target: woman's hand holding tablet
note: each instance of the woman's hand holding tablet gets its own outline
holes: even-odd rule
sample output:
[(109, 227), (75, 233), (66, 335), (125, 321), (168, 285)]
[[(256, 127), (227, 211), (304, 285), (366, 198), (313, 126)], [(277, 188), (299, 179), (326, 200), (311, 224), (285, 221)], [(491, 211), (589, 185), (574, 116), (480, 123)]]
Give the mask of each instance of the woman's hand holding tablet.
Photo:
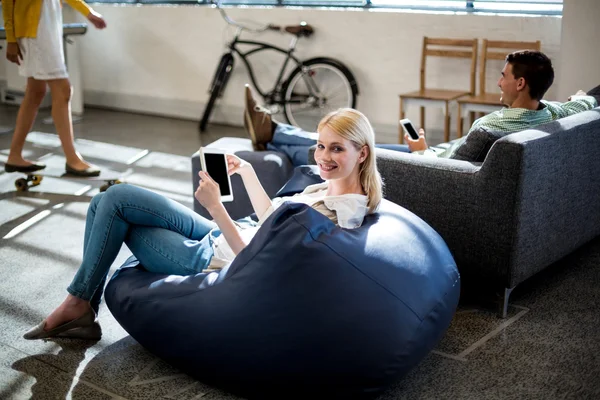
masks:
[[(200, 193), (204, 187), (212, 193), (212, 189), (209, 189), (213, 184), (218, 185), (220, 198), (220, 202), (228, 202), (233, 201), (233, 196), (230, 175), (230, 170), (227, 156), (225, 150), (213, 148), (200, 147), (200, 157), (202, 170), (208, 174), (208, 178), (205, 183), (201, 182), (196, 193), (196, 197), (200, 203), (204, 206), (203, 202), (197, 197), (205, 197)], [(203, 175), (200, 173), (201, 181)], [(204, 198), (205, 202), (208, 199)]]

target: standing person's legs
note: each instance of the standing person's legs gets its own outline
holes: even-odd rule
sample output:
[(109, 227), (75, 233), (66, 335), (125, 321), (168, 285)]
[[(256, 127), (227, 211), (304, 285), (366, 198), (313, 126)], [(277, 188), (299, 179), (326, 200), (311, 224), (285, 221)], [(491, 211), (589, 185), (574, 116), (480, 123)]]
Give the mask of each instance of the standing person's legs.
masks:
[[(163, 268), (162, 272), (178, 274), (204, 269), (205, 265), (193, 265), (208, 263), (212, 254), (199, 243), (216, 225), (186, 207), (161, 195), (130, 185), (123, 184), (111, 187), (104, 193), (95, 197), (91, 202), (88, 213), (84, 241), (84, 256), (80, 267), (67, 290), (69, 294), (63, 303), (47, 317), (45, 331), (80, 317), (90, 310), (90, 302), (94, 299), (92, 307), (97, 310), (108, 272), (124, 242), (134, 244), (132, 251), (139, 259), (146, 261), (156, 258)], [(149, 240), (136, 229), (140, 227), (161, 229), (150, 230)], [(129, 240), (134, 233), (136, 238)]]
[[(8, 171), (12, 167), (24, 167), (37, 165), (32, 162), (23, 158), (22, 153), (26, 138), (33, 126), (39, 107), (45, 96), (46, 92), (46, 81), (39, 80), (29, 77), (27, 80), (27, 85), (25, 91), (25, 95), (19, 109), (11, 144), (10, 151), (5, 167)], [(40, 169), (44, 168), (44, 164), (37, 164)]]
[(52, 116), (57, 133), (60, 139), (65, 156), (67, 166), (77, 171), (85, 171), (89, 175), (98, 175), (99, 170), (85, 161), (75, 149), (72, 119), (71, 112), (71, 101), (72, 89), (68, 78), (62, 79), (47, 80), (52, 96)]

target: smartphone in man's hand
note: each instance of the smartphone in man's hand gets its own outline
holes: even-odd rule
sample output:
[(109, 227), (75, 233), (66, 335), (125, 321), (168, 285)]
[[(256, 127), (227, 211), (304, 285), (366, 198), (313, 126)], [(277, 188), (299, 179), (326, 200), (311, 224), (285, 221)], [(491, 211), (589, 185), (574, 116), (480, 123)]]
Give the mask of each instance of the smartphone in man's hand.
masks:
[(405, 132), (406, 133), (414, 140), (419, 140), (419, 135), (418, 133), (409, 119), (403, 119), (399, 121), (399, 122)]

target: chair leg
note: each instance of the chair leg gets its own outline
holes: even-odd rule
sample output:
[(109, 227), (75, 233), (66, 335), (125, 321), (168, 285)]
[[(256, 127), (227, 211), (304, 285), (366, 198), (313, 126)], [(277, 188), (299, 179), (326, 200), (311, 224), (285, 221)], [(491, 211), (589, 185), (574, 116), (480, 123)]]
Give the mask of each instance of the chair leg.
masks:
[(420, 107), (420, 122), (421, 126), (416, 130), (421, 129), (425, 129), (425, 107), (421, 106), (423, 107)]
[(446, 102), (445, 107), (445, 116), (444, 137), (444, 142), (449, 142), (450, 138), (450, 119), (449, 106), (448, 102)]
[(503, 319), (507, 317), (508, 307), (509, 297), (514, 288), (504, 288), (504, 292), (500, 294), (499, 305), (499, 311), (498, 316)]
[[(405, 118), (405, 114), (403, 104), (403, 100), (401, 96), (399, 99), (399, 114), (400, 118), (399, 119), (401, 120)], [(404, 143), (404, 132), (402, 127), (400, 123), (398, 123), (398, 127), (399, 143), (402, 144)]]
[[(473, 111), (472, 110), (469, 114), (470, 118), (470, 125), (471, 127), (474, 123), (476, 118), (474, 117), (476, 117), (476, 113)], [(469, 128), (470, 130), (470, 127)]]
[(463, 129), (464, 119), (462, 115), (462, 108), (460, 103), (458, 103), (458, 107), (457, 124), (457, 137), (460, 138), (462, 137), (463, 133)]

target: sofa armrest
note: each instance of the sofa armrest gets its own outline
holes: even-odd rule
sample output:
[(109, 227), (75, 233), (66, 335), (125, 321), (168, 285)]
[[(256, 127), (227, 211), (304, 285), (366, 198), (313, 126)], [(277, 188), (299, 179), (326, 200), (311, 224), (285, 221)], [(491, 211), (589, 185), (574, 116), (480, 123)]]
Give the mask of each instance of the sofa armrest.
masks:
[(440, 227), (448, 224), (453, 225), (452, 221), (461, 205), (474, 201), (479, 194), (474, 188), (481, 186), (481, 165), (469, 162), (414, 155), (406, 153), (377, 149), (377, 164), (384, 183), (384, 197), (389, 200), (410, 210), (435, 227)]
[[(282, 153), (271, 151), (237, 151), (234, 154), (252, 165), (258, 177), (269, 197), (274, 197), (277, 192), (287, 181), (291, 176), (293, 172), (293, 167), (287, 156)], [(234, 174), (231, 178), (232, 189), (234, 198), (233, 202), (228, 202), (224, 203), (225, 207), (232, 219), (236, 220), (248, 216), (254, 212), (250, 201), (241, 178), (238, 174)], [(201, 169), (199, 153), (198, 151), (191, 156), (192, 167), (193, 195), (199, 186), (198, 173)], [(207, 218), (212, 219), (209, 213), (194, 198), (194, 211)]]
[(431, 224), (435, 228), (453, 224), (452, 220), (464, 218), (455, 216), (467, 204), (479, 209), (478, 202), (484, 182), (481, 172), (482, 164), (478, 163), (442, 158), (424, 156), (382, 149), (375, 149), (377, 158), (377, 165), (384, 183), (384, 197), (389, 200), (410, 210)]
[[(377, 165), (384, 182), (384, 198), (410, 209), (410, 206), (414, 204), (416, 209), (423, 202), (419, 200), (422, 196), (426, 198), (430, 196), (438, 197), (440, 192), (448, 192), (450, 197), (455, 196), (463, 196), (463, 191), (456, 191), (456, 184), (472, 185), (481, 169), (482, 164), (457, 160), (416, 155), (402, 152), (376, 148)], [(316, 147), (314, 145), (309, 151), (309, 159), (314, 163), (313, 153)]]

